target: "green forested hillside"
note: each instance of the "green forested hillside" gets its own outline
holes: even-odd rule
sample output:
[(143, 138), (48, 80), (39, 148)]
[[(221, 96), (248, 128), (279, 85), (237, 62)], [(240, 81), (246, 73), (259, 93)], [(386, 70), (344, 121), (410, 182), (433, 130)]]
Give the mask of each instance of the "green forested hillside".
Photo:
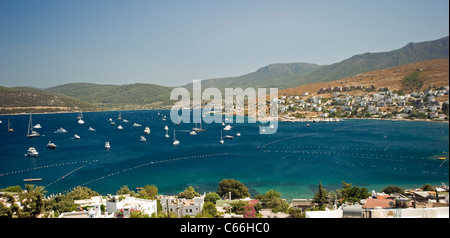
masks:
[(65, 84), (47, 89), (46, 91), (50, 92), (63, 94), (86, 102), (104, 106), (109, 105), (121, 106), (122, 105), (140, 105), (156, 103), (160, 105), (170, 103), (169, 97), (172, 88), (151, 84), (140, 84), (142, 83), (123, 85), (103, 85), (87, 83), (73, 83), (71, 84)]
[(84, 102), (64, 95), (58, 95), (40, 90), (36, 89), (23, 87), (12, 88), (0, 87), (0, 114), (30, 112), (56, 112), (63, 111), (90, 110), (97, 110), (98, 108), (89, 103)]

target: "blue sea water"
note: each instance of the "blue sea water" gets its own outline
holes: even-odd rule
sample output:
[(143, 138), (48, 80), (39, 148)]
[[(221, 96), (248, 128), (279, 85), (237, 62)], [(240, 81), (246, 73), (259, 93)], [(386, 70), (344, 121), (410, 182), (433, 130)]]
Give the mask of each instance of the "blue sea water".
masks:
[[(131, 190), (149, 184), (157, 185), (160, 194), (175, 194), (192, 185), (198, 193), (216, 191), (221, 179), (235, 179), (241, 181), (249, 188), (252, 195), (261, 194), (272, 188), (282, 193), (282, 197), (289, 200), (295, 198), (312, 198), (317, 190), (319, 182), (330, 191), (341, 188), (343, 181), (372, 190), (380, 190), (389, 184), (407, 188), (419, 187), (427, 183), (438, 185), (449, 182), (449, 123), (367, 120), (350, 120), (332, 123), (310, 123), (310, 128), (304, 123), (280, 122), (276, 134), (259, 135), (259, 124), (232, 124), (233, 130), (223, 132), (234, 136), (234, 140), (225, 140), (224, 144), (219, 143), (222, 124), (202, 124), (206, 130), (194, 136), (188, 134), (195, 125), (183, 123), (176, 126), (169, 120), (169, 110), (143, 110), (138, 111), (121, 111), (122, 117), (130, 122), (125, 123), (118, 120), (118, 111), (84, 113), (85, 124), (79, 126), (76, 113), (44, 114), (33, 114), (33, 123), (42, 125), (42, 129), (35, 129), (43, 136), (35, 138), (26, 138), (29, 115), (0, 115), (0, 168), (0, 188), (28, 183), (22, 180), (28, 178), (43, 178), (33, 184), (45, 187), (49, 194), (64, 193), (77, 186), (85, 186), (104, 195), (113, 194), (126, 184)], [(152, 130), (145, 143), (138, 142), (146, 125)], [(35, 147), (39, 154), (37, 158), (25, 156), (28, 147)], [(67, 134), (53, 134), (60, 126), (68, 130)], [(10, 119), (15, 132), (7, 132), (7, 120)], [(180, 145), (172, 145), (174, 128)], [(49, 140), (57, 145), (56, 149), (45, 148)], [(169, 128), (170, 139), (164, 137), (166, 124)], [(103, 147), (106, 141), (110, 142), (112, 148), (107, 150)], [(140, 123), (143, 127), (132, 127), (133, 123)], [(116, 126), (110, 125), (109, 118), (116, 122)], [(71, 139), (77, 133), (82, 139)], [(167, 120), (163, 122), (162, 115), (167, 115)], [(117, 125), (122, 125), (124, 129), (118, 130)], [(87, 131), (92, 126), (96, 131)], [(237, 132), (242, 133), (240, 137), (235, 136)], [(442, 156), (448, 160), (439, 160)]]

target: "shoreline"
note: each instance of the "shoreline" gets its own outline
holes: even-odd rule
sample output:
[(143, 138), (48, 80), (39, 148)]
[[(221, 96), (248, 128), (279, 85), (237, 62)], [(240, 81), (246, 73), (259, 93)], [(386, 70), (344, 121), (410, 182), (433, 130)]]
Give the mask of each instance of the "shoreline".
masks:
[[(336, 120), (336, 119), (345, 120), (369, 120), (392, 121), (392, 122), (399, 121), (404, 121), (415, 122), (413, 121), (422, 122), (426, 122), (449, 123), (450, 121), (442, 121), (426, 119), (413, 119), (415, 120), (401, 118), (397, 119), (387, 118), (389, 119), (375, 118), (354, 118), (340, 117), (336, 118), (326, 118)], [(305, 118), (294, 120), (285, 120), (279, 117), (276, 120), (280, 122), (287, 122), (296, 123), (301, 122), (324, 123), (334, 123), (340, 121), (320, 121), (316, 122), (313, 120), (317, 118)], [(145, 110), (149, 111), (158, 110), (171, 110), (169, 109), (114, 109), (110, 110), (85, 111), (82, 112), (105, 112), (126, 111), (145, 111)], [(80, 111), (63, 111), (59, 112), (45, 112), (31, 113), (35, 115), (44, 114), (54, 114), (73, 113), (77, 113)], [(30, 113), (21, 112), (23, 113), (0, 114), (0, 116), (12, 116), (25, 115), (29, 115)], [(273, 119), (263, 120), (266, 122), (270, 121), (274, 121)], [(239, 116), (235, 114), (231, 114), (234, 116)], [(260, 123), (261, 121), (256, 120)], [(226, 113), (222, 115), (227, 115)], [(243, 117), (248, 117), (247, 115)]]

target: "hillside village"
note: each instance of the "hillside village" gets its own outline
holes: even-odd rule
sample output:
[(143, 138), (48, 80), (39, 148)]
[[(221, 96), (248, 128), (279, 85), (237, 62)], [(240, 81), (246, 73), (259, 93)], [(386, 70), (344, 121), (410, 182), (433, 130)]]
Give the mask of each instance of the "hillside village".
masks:
[[(306, 119), (317, 121), (330, 121), (330, 118), (364, 118), (397, 119), (427, 119), (435, 121), (449, 121), (449, 86), (442, 87), (435, 89), (429, 89), (405, 94), (391, 91), (387, 88), (367, 88), (362, 86), (352, 87), (337, 87), (323, 88), (318, 91), (315, 96), (309, 96), (308, 92), (295, 96), (282, 96), (277, 101), (279, 105), (280, 119), (284, 121), (303, 121)], [(349, 93), (357, 91), (360, 95), (352, 95)], [(327, 93), (330, 96), (322, 96)]]

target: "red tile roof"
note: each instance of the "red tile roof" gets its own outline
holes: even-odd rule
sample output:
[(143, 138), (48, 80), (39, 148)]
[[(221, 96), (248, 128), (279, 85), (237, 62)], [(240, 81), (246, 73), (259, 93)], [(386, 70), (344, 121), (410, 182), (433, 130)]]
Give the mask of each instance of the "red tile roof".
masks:
[(370, 208), (381, 207), (384, 209), (391, 208), (393, 207), (395, 203), (393, 200), (387, 199), (368, 199), (364, 207), (366, 208)]

